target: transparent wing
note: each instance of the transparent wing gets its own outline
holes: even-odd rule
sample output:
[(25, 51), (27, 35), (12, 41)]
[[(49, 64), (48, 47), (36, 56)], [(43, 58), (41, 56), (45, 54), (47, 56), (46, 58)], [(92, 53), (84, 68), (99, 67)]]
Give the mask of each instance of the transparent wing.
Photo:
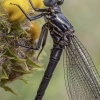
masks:
[(69, 97), (69, 100), (100, 100), (100, 82), (99, 75), (94, 64), (93, 63), (93, 62), (90, 56), (85, 48), (82, 44), (77, 38), (78, 37), (74, 36), (70, 38), (70, 43), (69, 45), (65, 47), (64, 54), (64, 68), (65, 82), (67, 89)]

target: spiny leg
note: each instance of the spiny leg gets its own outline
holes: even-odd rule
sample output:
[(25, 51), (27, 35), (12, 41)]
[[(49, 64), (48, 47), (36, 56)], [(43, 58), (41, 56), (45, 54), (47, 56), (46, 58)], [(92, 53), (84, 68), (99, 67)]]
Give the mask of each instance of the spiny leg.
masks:
[(48, 28), (49, 27), (45, 26), (43, 39), (42, 43), (42, 47), (39, 53), (38, 52), (37, 60), (39, 56), (44, 48), (44, 46), (45, 46), (48, 33)]
[(26, 13), (22, 8), (20, 5), (11, 3), (9, 3), (18, 7), (19, 7), (19, 8), (27, 18), (27, 19), (31, 20), (29, 21), (35, 20), (42, 17), (43, 16), (45, 15), (42, 13), (36, 16), (30, 17), (26, 14)]
[[(34, 47), (26, 46), (18, 44), (17, 45), (17, 46), (21, 46), (27, 48), (37, 50), (40, 48), (44, 35), (46, 35), (48, 32), (49, 31), (45, 29), (47, 29), (47, 24), (44, 24), (42, 27), (40, 36), (37, 44), (35, 48)], [(44, 48), (45, 43), (41, 45), (43, 45)]]
[(43, 12), (47, 10), (45, 9), (43, 9), (35, 8), (34, 5), (31, 0), (29, 0), (29, 2), (34, 10), (38, 12)]
[(14, 5), (18, 7), (23, 13), (27, 18), (28, 19), (31, 21), (31, 19), (25, 12), (20, 5), (12, 3), (9, 4)]

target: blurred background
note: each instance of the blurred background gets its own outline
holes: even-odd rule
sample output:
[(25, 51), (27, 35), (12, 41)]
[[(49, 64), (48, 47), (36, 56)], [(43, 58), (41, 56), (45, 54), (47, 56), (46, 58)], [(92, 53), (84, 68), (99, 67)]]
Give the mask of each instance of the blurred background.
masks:
[[(76, 35), (81, 41), (87, 49), (91, 56), (100, 74), (100, 0), (65, 0), (63, 5), (61, 7), (64, 14), (72, 24), (74, 27), (76, 32), (75, 33)], [(0, 88), (0, 100), (34, 100), (34, 98), (35, 96), (39, 85), (44, 73), (44, 71), (37, 71), (39, 72), (35, 72), (31, 75), (27, 76), (28, 80), (32, 82), (34, 84), (32, 85), (28, 85), (23, 82), (19, 80), (14, 81), (14, 82), (9, 84), (9, 86), (15, 90), (15, 91), (21, 95), (21, 97), (16, 96), (9, 92), (5, 92), (4, 90)], [(62, 56), (61, 59), (58, 64), (56, 68), (52, 78), (49, 85), (43, 98), (43, 100), (68, 100), (67, 95), (66, 88), (65, 90), (64, 76), (63, 67)], [(52, 40), (50, 36), (49, 37), (48, 35), (47, 44), (45, 47), (45, 52), (47, 53), (46, 55), (41, 62), (45, 64), (43, 65), (46, 67), (48, 63), (49, 60), (50, 50), (52, 48), (52, 44), (51, 42)]]

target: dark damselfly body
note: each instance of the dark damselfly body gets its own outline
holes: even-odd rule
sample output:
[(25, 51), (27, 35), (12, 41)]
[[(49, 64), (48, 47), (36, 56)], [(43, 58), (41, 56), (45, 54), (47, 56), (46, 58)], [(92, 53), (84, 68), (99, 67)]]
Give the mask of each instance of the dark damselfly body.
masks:
[[(32, 0), (29, 0), (30, 3), (33, 9), (38, 12), (42, 12), (38, 15), (33, 17), (29, 17), (23, 10), (19, 5), (15, 4), (14, 5), (18, 6), (25, 15), (30, 21), (35, 20), (39, 18), (44, 17), (45, 21), (45, 23), (42, 28), (41, 31), (40, 37), (38, 42), (36, 48), (31, 47), (27, 46), (26, 48), (30, 48), (36, 50), (38, 50), (40, 47), (42, 42), (42, 48), (40, 52), (41, 52), (45, 45), (48, 32), (48, 29), (53, 40), (53, 49), (52, 47), (49, 63), (45, 72), (37, 93), (37, 94), (34, 100), (42, 100), (42, 98), (48, 85), (51, 78), (53, 74), (53, 72), (59, 60), (63, 50), (64, 50), (64, 58), (65, 84), (68, 92), (69, 100), (100, 100), (100, 84), (99, 75), (93, 62), (90, 56), (87, 51), (83, 45), (78, 39), (75, 35), (74, 32), (73, 26), (71, 24), (67, 19), (61, 12), (60, 5), (63, 4), (64, 0), (45, 0), (43, 1), (45, 6), (47, 6), (47, 8), (45, 9), (39, 9), (35, 8), (31, 1)], [(23, 46), (24, 47), (23, 45), (19, 45), (19, 46)]]

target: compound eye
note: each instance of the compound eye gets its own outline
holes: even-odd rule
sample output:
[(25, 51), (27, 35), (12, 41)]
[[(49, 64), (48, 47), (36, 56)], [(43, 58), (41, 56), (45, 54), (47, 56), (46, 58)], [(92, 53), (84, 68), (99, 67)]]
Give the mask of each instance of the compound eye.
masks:
[(58, 5), (62, 5), (64, 1), (65, 0), (58, 0), (57, 3)]
[(50, 7), (52, 7), (56, 2), (57, 4), (57, 0), (45, 0), (43, 1), (45, 6)]

